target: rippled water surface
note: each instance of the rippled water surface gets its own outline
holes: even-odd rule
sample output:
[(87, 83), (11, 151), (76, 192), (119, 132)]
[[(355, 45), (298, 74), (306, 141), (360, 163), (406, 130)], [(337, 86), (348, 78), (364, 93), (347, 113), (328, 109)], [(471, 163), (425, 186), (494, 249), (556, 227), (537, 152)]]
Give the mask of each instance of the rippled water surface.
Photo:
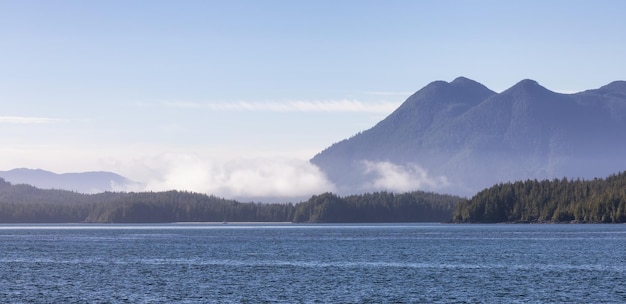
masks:
[(435, 302), (476, 303), (554, 302), (577, 303), (626, 303), (626, 225), (446, 225), (442, 224), (376, 225), (237, 225), (171, 224), (162, 225), (0, 225), (0, 302), (5, 303), (411, 303)]

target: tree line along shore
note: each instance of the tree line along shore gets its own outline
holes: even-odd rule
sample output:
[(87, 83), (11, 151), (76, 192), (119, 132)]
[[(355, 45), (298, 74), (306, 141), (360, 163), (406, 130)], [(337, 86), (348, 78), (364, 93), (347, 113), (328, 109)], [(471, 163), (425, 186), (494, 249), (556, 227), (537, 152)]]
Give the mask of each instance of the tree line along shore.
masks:
[(480, 192), (468, 199), (456, 196), (419, 191), (396, 194), (388, 192), (379, 192), (345, 196), (328, 193), (316, 195), (305, 201), (297, 203), (270, 203), (241, 202), (209, 195), (183, 191), (145, 192), (107, 192), (96, 194), (83, 194), (70, 191), (41, 189), (26, 185), (13, 185), (0, 178), (0, 223), (155, 223), (178, 222), (279, 222), (312, 223), (450, 222), (463, 223), (572, 223), (626, 223), (626, 173), (619, 173), (603, 179), (585, 180), (556, 179), (539, 181), (533, 180), (497, 184)]

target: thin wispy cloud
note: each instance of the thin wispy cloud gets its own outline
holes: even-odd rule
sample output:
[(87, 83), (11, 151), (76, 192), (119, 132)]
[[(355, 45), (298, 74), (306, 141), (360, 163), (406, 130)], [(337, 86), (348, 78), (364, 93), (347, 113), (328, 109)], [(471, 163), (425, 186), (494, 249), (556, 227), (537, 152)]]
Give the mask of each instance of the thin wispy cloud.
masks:
[(342, 100), (303, 101), (298, 100), (294, 101), (274, 102), (250, 102), (246, 101), (206, 103), (177, 101), (167, 102), (162, 102), (161, 105), (169, 107), (197, 109), (204, 109), (212, 111), (240, 111), (263, 112), (350, 112), (373, 113), (389, 113), (396, 109), (400, 103), (396, 102), (383, 101), (375, 102), (366, 102), (344, 99)]
[(43, 117), (37, 117), (15, 116), (0, 116), (0, 124), (46, 124), (62, 122), (62, 119)]
[(369, 95), (380, 96), (403, 96), (407, 97), (413, 94), (414, 92), (404, 92), (384, 91), (369, 91), (365, 93)]

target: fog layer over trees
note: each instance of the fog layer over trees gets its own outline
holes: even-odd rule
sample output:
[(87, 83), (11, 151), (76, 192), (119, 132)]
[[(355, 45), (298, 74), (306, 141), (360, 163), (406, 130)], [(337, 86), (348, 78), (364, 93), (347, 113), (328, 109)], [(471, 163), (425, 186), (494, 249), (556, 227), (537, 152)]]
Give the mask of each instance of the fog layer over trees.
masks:
[(423, 192), (396, 194), (384, 192), (349, 196), (343, 198), (330, 193), (313, 196), (307, 201), (299, 203), (269, 204), (249, 202), (245, 203), (197, 193), (176, 191), (156, 192), (83, 194), (64, 190), (46, 190), (27, 185), (12, 185), (0, 178), (0, 223), (75, 223), (80, 222), (103, 223), (154, 223), (177, 222), (360, 222), (429, 222), (448, 221), (451, 217), (454, 207), (462, 198)]

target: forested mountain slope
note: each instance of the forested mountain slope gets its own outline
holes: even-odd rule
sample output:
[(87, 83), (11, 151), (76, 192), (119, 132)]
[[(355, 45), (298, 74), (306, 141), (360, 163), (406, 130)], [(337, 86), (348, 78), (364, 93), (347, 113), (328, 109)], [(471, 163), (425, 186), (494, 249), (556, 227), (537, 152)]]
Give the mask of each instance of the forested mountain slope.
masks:
[(532, 80), (523, 80), (501, 93), (496, 93), (472, 80), (460, 77), (449, 83), (441, 81), (433, 82), (411, 96), (395, 111), (375, 126), (352, 137), (332, 145), (314, 157), (311, 162), (319, 166), (338, 187), (340, 193), (358, 193), (381, 190), (394, 184), (378, 182), (385, 177), (385, 172), (372, 164), (384, 163), (409, 177), (413, 174), (414, 180), (421, 181), (421, 189), (439, 192), (469, 195), (497, 183), (526, 179), (579, 178), (591, 178), (607, 175), (626, 168), (626, 81), (617, 81), (603, 87), (574, 94), (562, 94), (550, 91)]

